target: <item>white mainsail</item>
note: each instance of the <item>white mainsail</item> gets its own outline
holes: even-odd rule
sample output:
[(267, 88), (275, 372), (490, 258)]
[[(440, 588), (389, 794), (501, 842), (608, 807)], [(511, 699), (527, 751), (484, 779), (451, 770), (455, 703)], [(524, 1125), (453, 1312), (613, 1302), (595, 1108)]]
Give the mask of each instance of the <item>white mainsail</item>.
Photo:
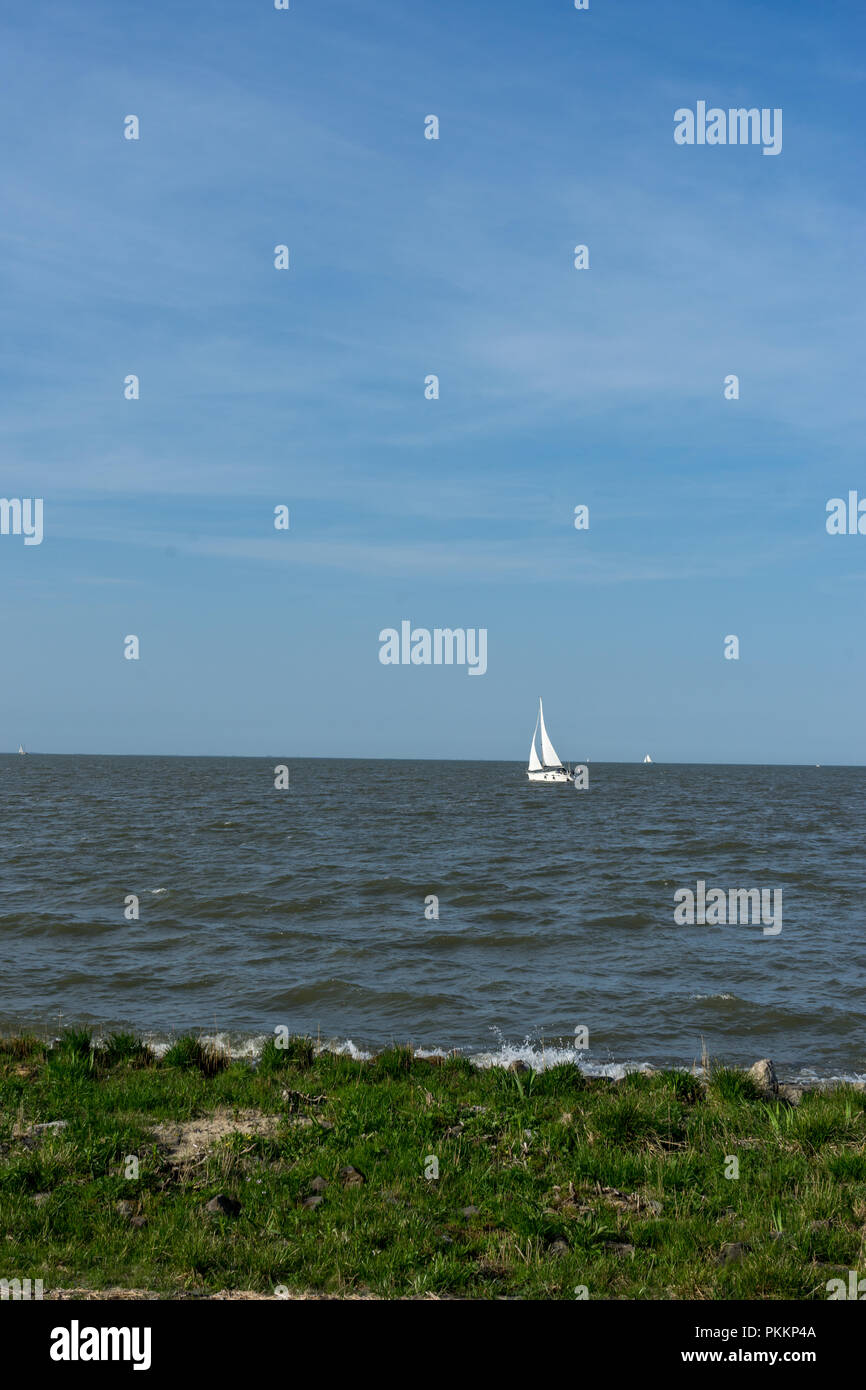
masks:
[(542, 759), (545, 767), (562, 767), (561, 761), (547, 733), (544, 721), (542, 702), (540, 698), (539, 703), (539, 718), (541, 737)]
[(529, 759), (529, 771), (536, 771), (542, 769), (542, 764), (539, 759), (536, 747), (536, 735), (538, 727), (538, 719), (533, 735)]

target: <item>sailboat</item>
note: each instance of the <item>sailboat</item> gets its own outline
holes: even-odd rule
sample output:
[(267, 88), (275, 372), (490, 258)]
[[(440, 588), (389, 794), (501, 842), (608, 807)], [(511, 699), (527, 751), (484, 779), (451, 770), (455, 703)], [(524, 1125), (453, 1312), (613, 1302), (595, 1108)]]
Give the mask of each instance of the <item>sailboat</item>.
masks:
[(19, 744), (18, 753), (20, 755), (25, 755), (25, 750), (23, 746), (24, 745)]
[[(530, 781), (541, 782), (568, 783), (573, 779), (562, 763), (547, 733), (544, 721), (542, 702), (539, 698), (539, 710), (531, 746), (527, 774)], [(536, 735), (540, 728), (541, 738), (541, 758), (539, 758), (536, 746)]]
[(649, 754), (644, 756), (643, 763), (645, 764), (651, 764), (652, 760)]

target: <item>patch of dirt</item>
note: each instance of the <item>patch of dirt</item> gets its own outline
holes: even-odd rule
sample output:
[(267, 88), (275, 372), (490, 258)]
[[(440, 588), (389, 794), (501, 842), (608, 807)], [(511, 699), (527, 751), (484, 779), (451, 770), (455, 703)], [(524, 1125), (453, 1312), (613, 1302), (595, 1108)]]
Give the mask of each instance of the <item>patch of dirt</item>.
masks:
[[(595, 1200), (621, 1211), (642, 1215), (659, 1216), (662, 1212), (662, 1204), (656, 1200), (635, 1192), (626, 1194), (614, 1188), (595, 1183)], [(577, 1191), (570, 1181), (566, 1187), (554, 1186), (548, 1209), (567, 1216), (582, 1216), (592, 1214), (596, 1209), (596, 1205), (580, 1200), (584, 1194)]]
[(174, 1163), (184, 1163), (201, 1157), (217, 1144), (235, 1134), (253, 1137), (270, 1137), (276, 1133), (285, 1117), (278, 1115), (267, 1115), (257, 1111), (240, 1111), (218, 1110), (209, 1115), (182, 1122), (169, 1122), (153, 1126), (151, 1133), (165, 1156)]

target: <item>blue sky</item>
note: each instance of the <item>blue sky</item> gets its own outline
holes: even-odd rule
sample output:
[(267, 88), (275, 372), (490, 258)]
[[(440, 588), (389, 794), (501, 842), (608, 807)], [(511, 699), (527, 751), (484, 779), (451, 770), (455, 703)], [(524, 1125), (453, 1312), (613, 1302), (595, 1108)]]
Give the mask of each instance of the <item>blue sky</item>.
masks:
[[(866, 21), (861, 3), (591, 0), (591, 4), (393, 0), (294, 0), (288, 13), (261, 1), (116, 4), (26, 6), (5, 20), (0, 60), (2, 117), (0, 496), (45, 498), (45, 539), (39, 547), (0, 535), (1, 747), (60, 752), (526, 758), (539, 693), (561, 754), (605, 760), (864, 763), (866, 536), (827, 536), (826, 500), (866, 486), (863, 149)], [(674, 145), (673, 111), (697, 103), (783, 108), (783, 152)], [(380, 665), (378, 632), (406, 618), (421, 627), (487, 627), (488, 671)], [(275, 504), (291, 507), (291, 531), (273, 531)], [(141, 661), (123, 660), (125, 634), (140, 636)], [(590, 270), (573, 270), (574, 244), (590, 246)], [(291, 270), (272, 268), (276, 244), (289, 244)], [(123, 399), (126, 374), (140, 375), (141, 400)], [(740, 636), (741, 660), (723, 660), (726, 634)], [(590, 505), (590, 530), (573, 530), (576, 504)], [(726, 374), (739, 374), (741, 400), (723, 399)], [(122, 139), (128, 113), (141, 118), (140, 141)], [(425, 115), (440, 117), (440, 140), (423, 139)], [(424, 400), (426, 374), (440, 376), (440, 400)]]

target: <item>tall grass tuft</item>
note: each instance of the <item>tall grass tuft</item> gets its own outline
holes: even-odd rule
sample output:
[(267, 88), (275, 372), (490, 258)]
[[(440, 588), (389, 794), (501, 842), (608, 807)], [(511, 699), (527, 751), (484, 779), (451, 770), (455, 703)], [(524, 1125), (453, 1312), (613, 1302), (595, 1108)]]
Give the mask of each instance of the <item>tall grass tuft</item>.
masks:
[(305, 1070), (312, 1066), (315, 1053), (314, 1045), (311, 1039), (300, 1036), (291, 1036), (286, 1041), (286, 1047), (280, 1047), (275, 1039), (269, 1039), (263, 1047), (258, 1068), (261, 1075), (268, 1076), (289, 1067), (301, 1068)]
[(198, 1070), (205, 1078), (212, 1078), (227, 1068), (230, 1061), (227, 1053), (212, 1043), (205, 1045), (198, 1039), (189, 1034), (178, 1039), (166, 1053), (163, 1060), (165, 1066), (186, 1070)]

